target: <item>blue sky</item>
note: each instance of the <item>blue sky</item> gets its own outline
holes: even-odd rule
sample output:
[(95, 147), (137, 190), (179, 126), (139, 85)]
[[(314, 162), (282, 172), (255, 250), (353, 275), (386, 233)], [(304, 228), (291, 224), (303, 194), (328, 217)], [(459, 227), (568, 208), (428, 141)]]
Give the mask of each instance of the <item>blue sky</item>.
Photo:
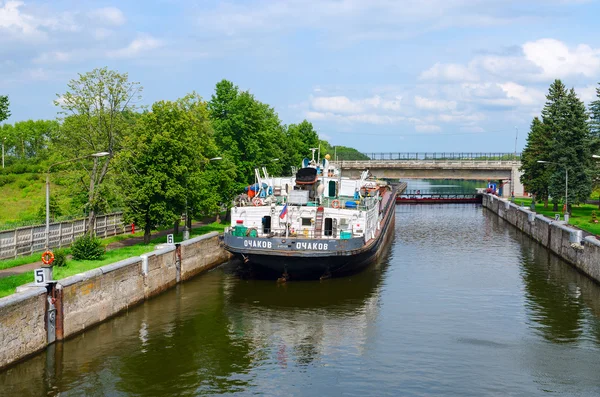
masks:
[(67, 82), (81, 73), (104, 66), (129, 74), (131, 80), (140, 82), (144, 88), (142, 105), (163, 99), (176, 99), (194, 90), (209, 100), (217, 81), (226, 78), (275, 108), (286, 125), (309, 119), (324, 138), (333, 144), (353, 146), (364, 152), (433, 151), (513, 151), (518, 128), (518, 151), (523, 147), (532, 117), (540, 113), (550, 81), (559, 77), (587, 103), (594, 99), (600, 76), (600, 2), (579, 0), (406, 0), (174, 1), (56, 1), (0, 0), (0, 94), (9, 94), (13, 116), (8, 121), (56, 117), (57, 110), (51, 102), (67, 89)]

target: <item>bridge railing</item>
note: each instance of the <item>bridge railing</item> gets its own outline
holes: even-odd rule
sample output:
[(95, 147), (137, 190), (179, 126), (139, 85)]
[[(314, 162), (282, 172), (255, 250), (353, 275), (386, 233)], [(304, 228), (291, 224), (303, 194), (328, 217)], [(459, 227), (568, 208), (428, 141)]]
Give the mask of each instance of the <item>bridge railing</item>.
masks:
[(519, 161), (521, 157), (521, 153), (504, 153), (500, 152), (496, 153), (470, 152), (395, 152), (381, 153), (349, 153), (337, 154), (336, 161), (368, 161), (372, 160), (381, 161), (389, 160), (422, 161)]

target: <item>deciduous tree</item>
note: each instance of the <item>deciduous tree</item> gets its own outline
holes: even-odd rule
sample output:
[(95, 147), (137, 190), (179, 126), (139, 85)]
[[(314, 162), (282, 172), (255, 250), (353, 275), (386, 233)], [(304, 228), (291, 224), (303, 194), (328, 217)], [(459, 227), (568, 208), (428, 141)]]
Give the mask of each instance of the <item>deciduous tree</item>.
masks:
[(79, 74), (79, 78), (69, 81), (67, 92), (58, 96), (55, 104), (60, 107), (65, 118), (62, 127), (56, 137), (55, 144), (63, 158), (81, 157), (100, 152), (109, 152), (107, 156), (92, 162), (82, 162), (86, 171), (88, 198), (87, 206), (89, 213), (89, 234), (93, 233), (98, 205), (98, 191), (107, 176), (112, 157), (121, 149), (121, 143), (124, 132), (131, 126), (129, 114), (135, 109), (135, 101), (140, 99), (142, 88), (139, 83), (130, 81), (127, 73), (122, 74), (105, 68), (100, 68), (84, 74)]
[(11, 114), (10, 111), (9, 106), (10, 104), (8, 96), (4, 95), (0, 95), (0, 123), (4, 121), (9, 118)]
[(165, 225), (174, 222), (187, 207), (188, 213), (203, 207), (208, 194), (218, 195), (218, 190), (212, 191), (207, 187), (202, 175), (211, 157), (216, 151), (205, 103), (194, 93), (175, 102), (160, 101), (153, 104), (150, 112), (144, 113), (135, 127), (125, 140), (127, 149), (122, 151), (119, 156), (118, 166), (121, 183), (124, 189), (126, 216), (144, 228), (144, 242), (149, 243), (151, 229), (158, 225)]

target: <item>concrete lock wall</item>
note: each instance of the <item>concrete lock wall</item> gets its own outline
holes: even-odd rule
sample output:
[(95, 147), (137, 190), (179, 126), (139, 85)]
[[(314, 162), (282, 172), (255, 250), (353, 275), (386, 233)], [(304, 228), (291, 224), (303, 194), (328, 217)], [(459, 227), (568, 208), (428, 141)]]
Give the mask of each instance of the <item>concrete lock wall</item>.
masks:
[(13, 295), (0, 299), (0, 368), (42, 349), (46, 346), (46, 342), (47, 338), (45, 326), (46, 304), (46, 288), (34, 288), (29, 291)]
[[(69, 337), (101, 322), (128, 308), (204, 271), (214, 268), (230, 259), (231, 255), (220, 246), (218, 233), (215, 232), (182, 242), (179, 247), (172, 245), (165, 245), (150, 253), (105, 266), (58, 281), (54, 293), (56, 309), (56, 339), (60, 340)], [(0, 299), (0, 368), (6, 366), (43, 349), (49, 344), (46, 320), (49, 296), (45, 287), (28, 286), (19, 288), (22, 292)]]
[(483, 196), (483, 206), (531, 237), (567, 262), (574, 266), (594, 280), (600, 283), (600, 241), (593, 236), (588, 236), (583, 240), (581, 230), (569, 227), (563, 221), (556, 221), (535, 213), (526, 208), (518, 206), (506, 200), (487, 194)]

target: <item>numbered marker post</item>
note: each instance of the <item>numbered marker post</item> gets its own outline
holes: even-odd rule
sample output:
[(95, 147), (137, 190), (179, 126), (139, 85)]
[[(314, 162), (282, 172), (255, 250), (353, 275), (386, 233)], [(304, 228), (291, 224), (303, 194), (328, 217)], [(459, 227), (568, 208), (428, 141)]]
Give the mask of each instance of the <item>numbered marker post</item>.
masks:
[(167, 244), (174, 244), (174, 235), (172, 234), (168, 234), (167, 237)]
[(40, 286), (45, 286), (48, 282), (52, 281), (52, 278), (51, 267), (42, 267), (44, 268), (35, 269), (34, 272), (34, 281), (35, 285)]
[(555, 221), (560, 221), (560, 214), (555, 214)]

